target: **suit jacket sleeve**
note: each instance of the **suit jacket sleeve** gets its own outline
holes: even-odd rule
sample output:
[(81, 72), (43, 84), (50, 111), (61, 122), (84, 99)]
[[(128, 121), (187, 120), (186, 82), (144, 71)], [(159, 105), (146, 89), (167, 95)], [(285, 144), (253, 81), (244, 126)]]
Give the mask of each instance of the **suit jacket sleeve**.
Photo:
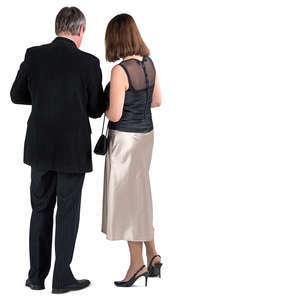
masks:
[(105, 111), (109, 108), (110, 98), (110, 82), (108, 82), (104, 90), (104, 97), (105, 107)]
[(89, 77), (88, 87), (88, 113), (89, 117), (94, 118), (102, 117), (101, 116), (105, 110), (105, 106), (103, 89), (102, 84), (102, 73), (99, 60), (97, 58), (97, 62), (93, 64), (93, 66), (91, 69), (91, 73)]
[(21, 64), (15, 80), (12, 86), (10, 93), (11, 99), (13, 103), (17, 104), (32, 105), (30, 93), (28, 86), (29, 77), (30, 73), (30, 61), (29, 57), (28, 50), (26, 52), (24, 61)]

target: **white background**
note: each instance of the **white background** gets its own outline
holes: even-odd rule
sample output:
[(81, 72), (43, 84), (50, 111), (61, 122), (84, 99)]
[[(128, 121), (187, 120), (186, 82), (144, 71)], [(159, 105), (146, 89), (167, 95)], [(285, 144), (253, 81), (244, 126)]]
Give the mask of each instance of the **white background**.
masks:
[[(137, 283), (138, 288), (122, 289), (115, 288), (112, 281), (122, 279), (128, 267), (128, 256), (126, 242), (109, 242), (101, 232), (102, 189), (104, 157), (94, 157), (94, 172), (86, 176), (83, 192), (81, 222), (72, 267), (75, 275), (80, 278), (88, 277), (93, 283), (89, 289), (61, 296), (67, 299), (171, 299), (177, 298), (196, 299), (300, 299), (299, 189), (300, 171), (299, 115), (300, 111), (300, 39), (300, 7), (298, 1), (235, 0), (177, 1), (74, 1), (4, 1), (1, 9), (0, 90), (1, 175), (0, 244), (0, 299), (47, 299), (58, 297), (51, 294), (51, 272), (46, 282), (46, 290), (36, 292), (23, 287), (29, 266), (28, 247), (28, 234), (31, 209), (29, 196), (30, 168), (22, 164), (24, 139), (30, 107), (13, 105), (10, 101), (9, 91), (27, 47), (50, 42), (54, 39), (54, 18), (61, 7), (68, 5), (78, 6), (87, 16), (87, 29), (81, 49), (99, 56), (104, 76), (104, 85), (108, 81), (112, 65), (104, 60), (104, 34), (107, 23), (116, 13), (126, 12), (133, 15), (150, 50), (159, 74), (163, 91), (163, 106), (153, 112), (155, 125), (155, 146), (151, 170), (154, 207), (154, 219), (157, 247), (163, 258), (162, 279), (151, 279), (147, 288), (142, 287), (143, 281)], [(100, 134), (101, 120), (92, 120), (93, 146)]]

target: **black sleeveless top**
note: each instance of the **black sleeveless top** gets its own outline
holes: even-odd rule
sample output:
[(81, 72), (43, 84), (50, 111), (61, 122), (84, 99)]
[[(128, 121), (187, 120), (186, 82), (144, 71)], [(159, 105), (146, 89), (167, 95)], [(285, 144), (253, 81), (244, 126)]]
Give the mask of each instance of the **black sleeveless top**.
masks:
[(122, 62), (119, 65), (123, 68), (127, 75), (129, 84), (129, 88), (125, 93), (123, 112), (121, 118), (118, 122), (114, 122), (110, 121), (108, 125), (110, 129), (129, 132), (145, 133), (151, 131), (153, 127), (151, 109), (152, 98), (155, 80), (155, 67), (150, 57), (144, 57), (142, 61), (135, 59), (129, 59)]

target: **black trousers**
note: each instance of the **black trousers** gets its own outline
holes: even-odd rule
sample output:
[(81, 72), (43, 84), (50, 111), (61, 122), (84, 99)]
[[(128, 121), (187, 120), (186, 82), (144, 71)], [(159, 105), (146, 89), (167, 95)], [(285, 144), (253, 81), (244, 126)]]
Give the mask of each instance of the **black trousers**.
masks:
[(75, 280), (70, 267), (72, 261), (74, 248), (79, 224), (81, 196), (82, 187), (84, 180), (85, 174), (77, 174), (61, 173), (53, 171), (38, 171), (32, 167), (31, 174), (31, 188), (30, 186), (32, 211), (30, 226), (30, 266), (29, 277), (33, 283), (39, 284), (43, 283), (49, 272), (51, 264), (52, 232), (53, 232), (53, 214), (56, 202), (57, 202), (55, 244), (56, 259), (53, 276), (53, 288), (61, 288), (73, 283)]

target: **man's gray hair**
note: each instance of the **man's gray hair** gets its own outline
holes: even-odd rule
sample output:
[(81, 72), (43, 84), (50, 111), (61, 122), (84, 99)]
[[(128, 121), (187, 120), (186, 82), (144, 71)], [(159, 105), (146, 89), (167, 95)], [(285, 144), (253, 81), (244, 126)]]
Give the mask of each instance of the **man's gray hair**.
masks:
[(78, 8), (74, 7), (63, 7), (59, 12), (56, 18), (55, 23), (55, 31), (57, 35), (61, 33), (69, 33), (72, 35), (79, 35), (81, 25), (84, 25), (84, 29), (85, 31), (86, 24), (86, 20), (84, 15)]

